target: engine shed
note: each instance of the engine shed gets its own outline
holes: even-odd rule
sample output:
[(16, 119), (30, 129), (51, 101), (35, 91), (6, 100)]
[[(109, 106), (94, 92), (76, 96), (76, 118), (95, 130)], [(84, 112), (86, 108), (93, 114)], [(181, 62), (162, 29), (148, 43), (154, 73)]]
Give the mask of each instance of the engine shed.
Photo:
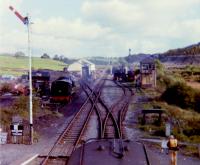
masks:
[(156, 87), (156, 71), (155, 60), (152, 58), (147, 58), (143, 60), (140, 62), (140, 66), (141, 82), (141, 86), (144, 87)]

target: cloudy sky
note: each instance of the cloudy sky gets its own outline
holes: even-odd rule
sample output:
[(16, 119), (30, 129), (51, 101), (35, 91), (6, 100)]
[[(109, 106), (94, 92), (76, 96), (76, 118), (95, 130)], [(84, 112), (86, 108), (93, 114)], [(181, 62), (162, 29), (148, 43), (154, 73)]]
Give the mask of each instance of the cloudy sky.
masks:
[(27, 52), (27, 29), (13, 13), (8, 8), (10, 4), (24, 16), (29, 13), (33, 22), (32, 27), (31, 39), (32, 51), (34, 55), (40, 56), (45, 52), (52, 56), (56, 54), (74, 58), (92, 56), (126, 56), (130, 47), (133, 53), (155, 53), (167, 51), (168, 49), (181, 47), (200, 42), (200, 0), (56, 0), (0, 0), (0, 52), (4, 52), (13, 53), (17, 51), (22, 51)]

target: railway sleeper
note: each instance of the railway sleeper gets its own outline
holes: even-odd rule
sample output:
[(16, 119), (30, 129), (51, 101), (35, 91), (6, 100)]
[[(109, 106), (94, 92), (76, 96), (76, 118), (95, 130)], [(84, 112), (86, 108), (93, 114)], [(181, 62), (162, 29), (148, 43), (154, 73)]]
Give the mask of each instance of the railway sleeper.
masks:
[(63, 140), (61, 144), (73, 144), (75, 141), (75, 139), (66, 139), (68, 140)]
[(52, 156), (42, 155), (37, 156), (40, 158), (44, 158), (49, 157), (49, 159), (63, 158), (64, 159), (68, 158), (68, 156), (62, 156), (64, 155), (56, 156)]

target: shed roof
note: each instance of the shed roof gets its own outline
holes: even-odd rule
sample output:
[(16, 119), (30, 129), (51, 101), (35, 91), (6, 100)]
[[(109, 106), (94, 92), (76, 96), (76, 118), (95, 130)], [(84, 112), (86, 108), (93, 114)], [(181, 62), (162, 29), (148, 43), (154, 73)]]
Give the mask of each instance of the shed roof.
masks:
[(95, 64), (85, 59), (82, 59), (78, 60), (78, 62), (84, 65), (84, 64), (95, 65)]

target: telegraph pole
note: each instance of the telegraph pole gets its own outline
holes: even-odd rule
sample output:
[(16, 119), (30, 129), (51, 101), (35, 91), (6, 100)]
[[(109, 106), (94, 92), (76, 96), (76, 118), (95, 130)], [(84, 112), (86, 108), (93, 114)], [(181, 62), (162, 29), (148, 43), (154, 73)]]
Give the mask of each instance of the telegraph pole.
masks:
[(25, 17), (21, 16), (21, 14), (11, 6), (9, 6), (9, 8), (24, 24), (25, 25), (27, 26), (28, 40), (27, 39), (28, 43), (28, 48), (29, 64), (29, 92), (30, 90), (29, 95), (29, 116), (30, 132), (30, 144), (33, 144), (33, 115), (32, 111), (33, 107), (32, 98), (32, 61), (31, 56), (32, 58), (31, 52), (30, 35), (30, 26), (31, 24), (30, 19), (28, 15)]

